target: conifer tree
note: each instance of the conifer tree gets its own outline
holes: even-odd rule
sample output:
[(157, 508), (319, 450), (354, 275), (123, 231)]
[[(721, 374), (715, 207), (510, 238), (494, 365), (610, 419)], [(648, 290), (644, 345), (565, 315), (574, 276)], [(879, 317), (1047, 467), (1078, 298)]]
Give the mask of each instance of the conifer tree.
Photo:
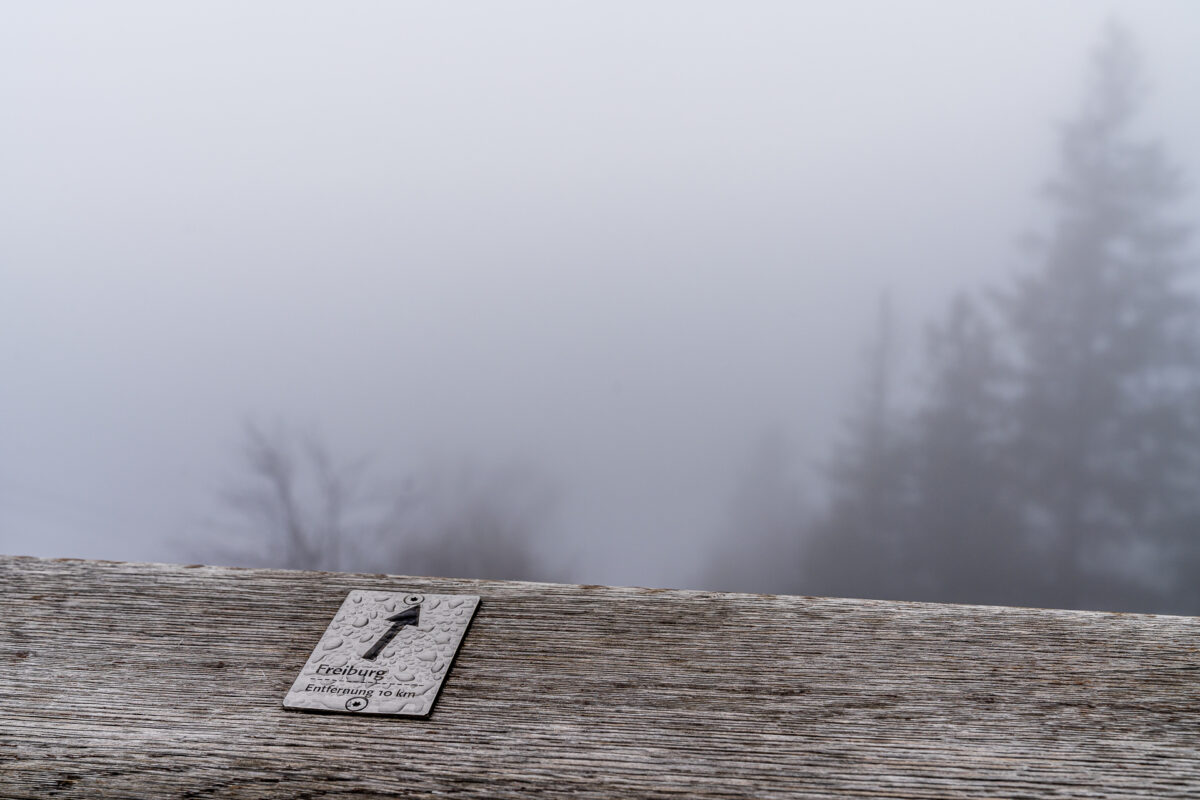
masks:
[(1018, 505), (1025, 526), (1045, 552), (1046, 602), (1070, 606), (1110, 602), (1130, 578), (1150, 589), (1154, 575), (1133, 576), (1128, 565), (1139, 547), (1163, 546), (1167, 535), (1184, 540), (1195, 523), (1196, 463), (1200, 445), (1195, 415), (1197, 373), (1196, 302), (1180, 283), (1190, 265), (1186, 256), (1187, 227), (1172, 220), (1172, 207), (1182, 192), (1181, 174), (1169, 164), (1160, 145), (1140, 139), (1134, 127), (1144, 93), (1136, 48), (1125, 30), (1112, 24), (1093, 59), (1090, 85), (1076, 117), (1062, 128), (1059, 171), (1046, 189), (1055, 222), (1039, 247), (1039, 263), (999, 296), (999, 312), (1013, 344), (1014, 381), (1010, 457), (1014, 473), (1022, 477)]
[(1002, 392), (1004, 374), (997, 350), (994, 327), (977, 304), (967, 294), (954, 297), (944, 321), (928, 331), (926, 354), (928, 380), (925, 397), (915, 415), (910, 464), (914, 488), (905, 552), (906, 572), (910, 577), (909, 599), (980, 603), (1018, 602), (1027, 587), (1024, 543), (1011, 506), (1011, 481), (1002, 456), (1008, 429)]
[(908, 543), (907, 528), (910, 473), (905, 438), (897, 422), (892, 394), (895, 369), (895, 340), (890, 298), (886, 293), (880, 298), (875, 334), (867, 354), (864, 385), (846, 425), (846, 435), (836, 452), (829, 470), (830, 496), (829, 508), (810, 526), (803, 551), (800, 586), (805, 593), (828, 594), (884, 598), (902, 598), (909, 592), (910, 580), (905, 571), (904, 549)]

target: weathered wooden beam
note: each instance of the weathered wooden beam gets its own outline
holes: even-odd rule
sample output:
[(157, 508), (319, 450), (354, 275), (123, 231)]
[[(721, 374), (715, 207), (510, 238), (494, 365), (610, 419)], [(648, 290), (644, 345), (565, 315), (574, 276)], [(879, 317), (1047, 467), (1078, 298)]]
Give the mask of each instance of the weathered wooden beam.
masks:
[[(1200, 618), (266, 570), (0, 558), (0, 795), (11, 798), (78, 797), (486, 797), (891, 798), (1200, 797)], [(479, 594), (483, 602), (431, 718), (409, 719), (285, 712), (280, 701), (349, 589), (362, 588)]]

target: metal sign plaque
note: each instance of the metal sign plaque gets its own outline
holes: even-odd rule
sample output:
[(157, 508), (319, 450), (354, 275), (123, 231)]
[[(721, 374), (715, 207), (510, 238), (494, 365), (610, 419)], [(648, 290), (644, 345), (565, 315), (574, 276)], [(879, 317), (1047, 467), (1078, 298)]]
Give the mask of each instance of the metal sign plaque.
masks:
[(283, 701), (284, 708), (381, 715), (428, 716), (481, 599), (477, 596), (355, 590), (350, 592)]

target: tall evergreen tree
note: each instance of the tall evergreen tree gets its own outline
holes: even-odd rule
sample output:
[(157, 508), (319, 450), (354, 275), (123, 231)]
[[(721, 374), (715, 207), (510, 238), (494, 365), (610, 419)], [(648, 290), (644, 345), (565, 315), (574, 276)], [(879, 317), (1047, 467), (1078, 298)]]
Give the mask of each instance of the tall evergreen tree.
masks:
[(1188, 254), (1189, 228), (1171, 217), (1184, 185), (1159, 144), (1141, 139), (1135, 125), (1144, 94), (1137, 51), (1127, 31), (1112, 24), (1092, 60), (1089, 85), (1077, 115), (1061, 129), (1060, 164), (1046, 191), (1053, 223), (1033, 249), (1038, 261), (985, 305), (956, 297), (944, 321), (931, 330), (926, 356), (930, 382), (913, 418), (899, 418), (891, 408), (891, 315), (884, 301), (865, 391), (834, 461), (829, 509), (814, 525), (804, 551), (802, 591), (960, 601), (1200, 612), (1200, 305), (1184, 283), (1194, 265)]
[[(1062, 129), (1059, 172), (1047, 188), (1055, 224), (1040, 246), (1040, 263), (999, 296), (999, 311), (1014, 344), (1014, 436), (1010, 452), (1016, 473), (1023, 476), (1020, 508), (1026, 525), (1045, 549), (1046, 602), (1070, 606), (1113, 602), (1138, 547), (1162, 542), (1170, 530), (1179, 538), (1194, 523), (1195, 463), (1200, 446), (1195, 416), (1197, 364), (1195, 299), (1179, 286), (1188, 265), (1185, 252), (1188, 229), (1170, 219), (1171, 208), (1182, 192), (1181, 174), (1168, 163), (1159, 144), (1139, 140), (1133, 126), (1144, 94), (1137, 52), (1127, 32), (1113, 24), (1094, 56), (1090, 84), (1079, 114)], [(1154, 581), (1148, 574), (1140, 582), (1148, 588)]]
[(803, 592), (885, 598), (906, 596), (910, 581), (904, 570), (904, 549), (906, 542), (907, 504), (910, 496), (908, 458), (904, 439), (896, 422), (892, 396), (895, 366), (895, 338), (890, 297), (886, 294), (880, 298), (875, 334), (867, 353), (865, 383), (846, 425), (846, 436), (836, 453), (828, 473), (831, 485), (829, 508), (811, 525), (804, 548), (800, 585)]
[(1005, 420), (1002, 386), (1004, 375), (993, 326), (977, 303), (962, 293), (954, 298), (943, 322), (929, 329), (926, 344), (926, 365), (929, 381), (913, 422), (910, 465), (914, 487), (904, 552), (907, 572), (911, 579), (910, 598), (954, 602), (991, 603), (1018, 602), (1027, 585), (1023, 565), (1025, 550), (1012, 508), (1011, 477), (1004, 466), (1003, 447), (1010, 429)]

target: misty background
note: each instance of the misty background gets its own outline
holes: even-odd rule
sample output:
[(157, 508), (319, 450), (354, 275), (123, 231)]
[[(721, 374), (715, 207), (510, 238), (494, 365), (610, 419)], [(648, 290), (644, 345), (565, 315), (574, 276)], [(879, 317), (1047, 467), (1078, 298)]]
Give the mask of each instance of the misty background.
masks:
[[(1185, 265), (1194, 246), (1141, 223), (1200, 221), (1200, 176), (1199, 15), (1190, 3), (905, 2), (899, 3), (217, 3), (7, 4), (0, 34), (0, 550), (13, 554), (230, 563), (1199, 613), (1196, 495), (1195, 352), (1187, 349), (1195, 274), (1128, 285), (1142, 320), (1171, 319), (1169, 331), (1094, 380), (1157, 387), (1154, 423), (1116, 394), (1030, 376), (1031, 355), (1054, 349), (1035, 335), (1087, 318), (1018, 279), (1099, 264), (1068, 231), (1100, 189), (1048, 196), (1042, 187), (1066, 174), (1086, 182), (1090, 138), (1072, 134), (1103, 101), (1093, 55), (1108, 46), (1117, 86), (1129, 75), (1149, 90), (1129, 116), (1128, 142), (1160, 141), (1163, 156), (1115, 203), (1138, 218), (1118, 262)], [(1095, 417), (1098, 446), (1078, 470), (1053, 437), (1069, 421)], [(1125, 229), (1118, 218), (1093, 239)]]

